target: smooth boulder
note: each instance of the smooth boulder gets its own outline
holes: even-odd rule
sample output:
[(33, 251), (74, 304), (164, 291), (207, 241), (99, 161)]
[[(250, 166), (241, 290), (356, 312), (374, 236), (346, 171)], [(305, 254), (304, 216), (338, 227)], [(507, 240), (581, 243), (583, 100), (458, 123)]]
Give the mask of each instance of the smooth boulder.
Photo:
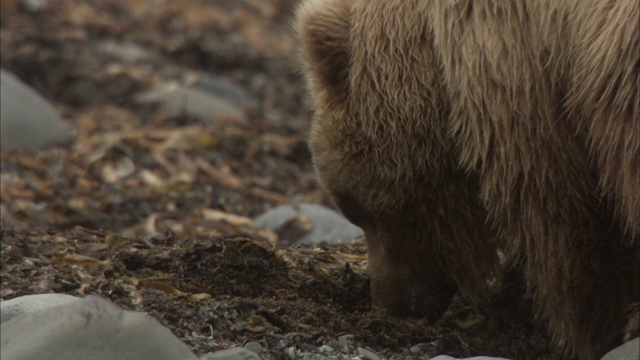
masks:
[(71, 136), (70, 129), (62, 120), (60, 116), (48, 101), (28, 85), (12, 74), (0, 68), (0, 150), (6, 150), (26, 148), (37, 148), (67, 141)]
[[(254, 223), (255, 227), (273, 230), (281, 236), (291, 237), (286, 241), (303, 244), (311, 244), (325, 242), (331, 244), (335, 244), (364, 235), (362, 229), (350, 223), (347, 219), (337, 212), (321, 205), (310, 203), (304, 203), (297, 205), (284, 205), (273, 208), (255, 218)], [(302, 226), (291, 226), (295, 223), (307, 223)]]
[(0, 324), (0, 358), (16, 360), (42, 360), (49, 359), (72, 360), (109, 360), (113, 359), (128, 360), (198, 360), (191, 350), (166, 328), (146, 314), (123, 310), (105, 299), (90, 296), (81, 300), (35, 312), (20, 315)]

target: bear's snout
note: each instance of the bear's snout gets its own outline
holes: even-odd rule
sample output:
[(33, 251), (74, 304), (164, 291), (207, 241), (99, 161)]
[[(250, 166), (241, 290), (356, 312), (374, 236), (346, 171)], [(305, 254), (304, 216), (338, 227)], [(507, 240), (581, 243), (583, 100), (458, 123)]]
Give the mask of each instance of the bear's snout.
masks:
[(372, 292), (373, 302), (377, 305), (386, 309), (389, 314), (400, 317), (418, 317), (422, 318), (426, 317), (430, 322), (435, 322), (441, 317), (451, 303), (452, 299), (458, 288), (454, 282), (445, 280), (426, 280), (414, 274), (402, 279), (397, 279), (389, 278), (378, 281), (376, 278), (372, 279)]

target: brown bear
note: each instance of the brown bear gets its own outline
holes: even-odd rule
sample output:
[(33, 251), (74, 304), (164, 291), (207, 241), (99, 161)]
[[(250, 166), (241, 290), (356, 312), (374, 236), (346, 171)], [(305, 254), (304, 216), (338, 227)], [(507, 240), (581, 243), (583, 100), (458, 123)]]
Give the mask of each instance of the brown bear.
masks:
[(305, 0), (298, 10), (296, 25), (315, 113), (310, 136), (310, 146), (319, 178), (346, 216), (366, 232), (373, 300), (394, 314), (426, 316), (436, 320), (446, 309), (458, 288), (478, 304), (486, 304), (501, 279), (502, 263), (499, 252), (523, 265), (527, 288), (533, 298), (537, 317), (548, 324), (555, 343), (585, 359), (593, 359), (622, 342), (627, 320), (637, 316), (640, 293), (640, 97), (640, 13), (638, 0), (489, 1), (481, 0)]

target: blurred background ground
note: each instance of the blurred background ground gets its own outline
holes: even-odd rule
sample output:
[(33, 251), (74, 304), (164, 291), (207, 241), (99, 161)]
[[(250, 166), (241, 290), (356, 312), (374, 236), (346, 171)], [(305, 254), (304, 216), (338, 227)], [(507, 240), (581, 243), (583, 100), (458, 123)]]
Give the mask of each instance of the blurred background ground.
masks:
[(445, 354), (456, 356), (491, 355), (519, 359), (554, 359), (562, 357), (549, 348), (544, 330), (530, 321), (527, 302), (509, 294), (496, 301), (496, 320), (490, 322), (459, 297), (444, 319), (434, 325), (420, 319), (396, 319), (370, 306), (365, 247), (361, 238), (341, 245), (294, 245), (281, 234), (254, 228), (252, 218), (277, 205), (311, 202), (332, 206), (315, 179), (306, 142), (311, 112), (298, 67), (291, 20), (296, 0), (142, 0), (128, 1), (106, 0), (2, 0), (0, 64), (47, 98), (74, 132), (67, 143), (43, 149), (14, 149), (0, 152), (1, 278), (0, 298), (5, 300), (28, 294), (51, 292), (102, 296), (127, 309), (149, 312), (199, 354), (254, 342), (260, 343), (264, 359), (283, 359), (328, 345), (347, 358), (358, 345), (372, 350), (382, 358), (414, 358)]

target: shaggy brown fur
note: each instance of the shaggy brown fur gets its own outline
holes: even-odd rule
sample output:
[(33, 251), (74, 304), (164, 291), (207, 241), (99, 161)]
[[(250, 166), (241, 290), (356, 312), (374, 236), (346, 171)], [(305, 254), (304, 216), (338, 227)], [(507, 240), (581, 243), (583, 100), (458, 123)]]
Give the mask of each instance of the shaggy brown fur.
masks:
[(309, 142), (320, 179), (347, 217), (366, 230), (374, 301), (396, 314), (417, 314), (437, 318), (445, 309), (457, 287), (482, 306), (501, 277), (497, 250), (521, 259), (539, 319), (546, 321), (557, 343), (577, 353), (583, 359), (593, 359), (621, 342), (629, 307), (637, 319), (640, 279), (638, 240), (640, 236), (640, 41), (639, 6), (636, 0), (495, 1), (481, 0), (308, 0), (299, 8), (297, 25), (310, 88), (316, 111)]

